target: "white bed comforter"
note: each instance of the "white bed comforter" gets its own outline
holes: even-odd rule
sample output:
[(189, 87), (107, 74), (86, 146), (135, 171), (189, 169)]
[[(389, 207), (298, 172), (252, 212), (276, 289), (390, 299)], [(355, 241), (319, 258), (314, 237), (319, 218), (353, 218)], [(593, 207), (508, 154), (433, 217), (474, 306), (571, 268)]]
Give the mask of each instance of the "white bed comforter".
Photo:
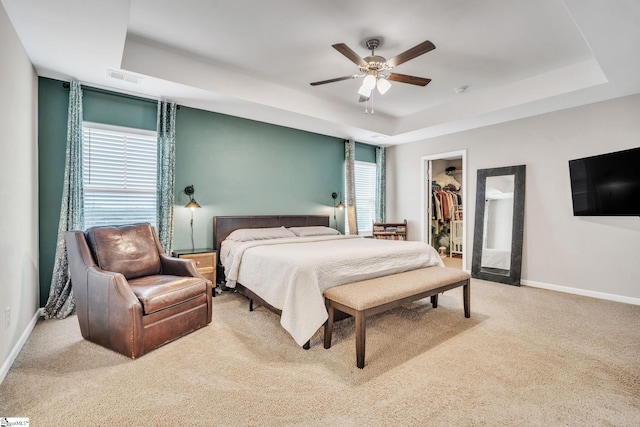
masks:
[(225, 272), (228, 287), (234, 287), (237, 281), (264, 299), (268, 303), (282, 311), (280, 323), (292, 336), (299, 345), (305, 344), (323, 324), (328, 316), (325, 306), (323, 292), (330, 287), (429, 266), (443, 266), (441, 258), (430, 245), (420, 242), (367, 239), (357, 236), (339, 236), (300, 237), (253, 241), (225, 245)]

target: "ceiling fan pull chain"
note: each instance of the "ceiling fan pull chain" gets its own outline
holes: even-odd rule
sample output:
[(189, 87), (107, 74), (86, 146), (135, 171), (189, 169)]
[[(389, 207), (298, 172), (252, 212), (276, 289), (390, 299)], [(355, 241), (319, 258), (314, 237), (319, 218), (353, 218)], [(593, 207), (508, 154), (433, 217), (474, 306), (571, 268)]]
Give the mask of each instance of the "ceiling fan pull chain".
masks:
[(369, 98), (365, 101), (365, 114), (369, 114), (373, 115), (373, 94), (371, 94)]

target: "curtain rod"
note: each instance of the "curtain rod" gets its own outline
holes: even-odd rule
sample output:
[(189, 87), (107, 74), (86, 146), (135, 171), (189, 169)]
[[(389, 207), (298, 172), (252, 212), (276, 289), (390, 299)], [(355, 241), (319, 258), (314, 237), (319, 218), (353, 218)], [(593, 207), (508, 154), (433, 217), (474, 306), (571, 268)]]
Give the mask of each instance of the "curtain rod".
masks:
[[(157, 100), (142, 97), (119, 92), (115, 92), (104, 89), (89, 86), (85, 86), (81, 85), (82, 90), (86, 90), (110, 95), (120, 96), (131, 99), (157, 104)], [(70, 88), (70, 82), (63, 82), (62, 84), (63, 88), (68, 89)], [(180, 109), (180, 105), (176, 105), (176, 109)]]

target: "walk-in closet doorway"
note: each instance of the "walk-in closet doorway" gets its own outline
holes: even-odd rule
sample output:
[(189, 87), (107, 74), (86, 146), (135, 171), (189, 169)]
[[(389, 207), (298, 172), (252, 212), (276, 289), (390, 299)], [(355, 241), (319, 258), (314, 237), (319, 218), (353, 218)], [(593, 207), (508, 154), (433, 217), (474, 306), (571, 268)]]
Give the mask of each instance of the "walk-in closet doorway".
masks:
[(421, 185), (422, 193), (421, 216), (421, 235), (422, 241), (429, 243), (442, 254), (445, 265), (465, 269), (465, 262), (468, 252), (466, 241), (468, 218), (473, 217), (473, 212), (465, 212), (467, 201), (466, 149), (421, 157)]

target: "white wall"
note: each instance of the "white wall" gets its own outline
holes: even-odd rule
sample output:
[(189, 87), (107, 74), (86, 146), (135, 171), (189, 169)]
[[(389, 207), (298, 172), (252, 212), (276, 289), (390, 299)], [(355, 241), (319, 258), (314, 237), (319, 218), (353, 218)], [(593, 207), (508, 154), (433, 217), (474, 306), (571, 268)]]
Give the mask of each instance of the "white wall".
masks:
[[(39, 307), (38, 262), (38, 222), (37, 125), (37, 76), (10, 22), (2, 5), (0, 5), (0, 126), (2, 133), (0, 140), (0, 199), (3, 203), (0, 212), (0, 378), (1, 382), (31, 328)], [(11, 311), (11, 325), (5, 328), (5, 310), (8, 306)]]
[[(640, 94), (626, 97), (417, 142), (387, 148), (387, 217), (408, 218), (410, 240), (420, 240), (420, 156), (467, 149), (467, 181), (462, 187), (468, 190), (465, 217), (468, 227), (465, 241), (471, 251), (474, 231), (473, 216), (475, 209), (476, 175), (478, 169), (526, 164), (526, 189), (523, 264), (523, 283), (614, 299), (640, 304), (640, 217), (573, 217), (567, 160), (640, 146)], [(471, 256), (465, 260), (466, 268), (470, 270)]]

